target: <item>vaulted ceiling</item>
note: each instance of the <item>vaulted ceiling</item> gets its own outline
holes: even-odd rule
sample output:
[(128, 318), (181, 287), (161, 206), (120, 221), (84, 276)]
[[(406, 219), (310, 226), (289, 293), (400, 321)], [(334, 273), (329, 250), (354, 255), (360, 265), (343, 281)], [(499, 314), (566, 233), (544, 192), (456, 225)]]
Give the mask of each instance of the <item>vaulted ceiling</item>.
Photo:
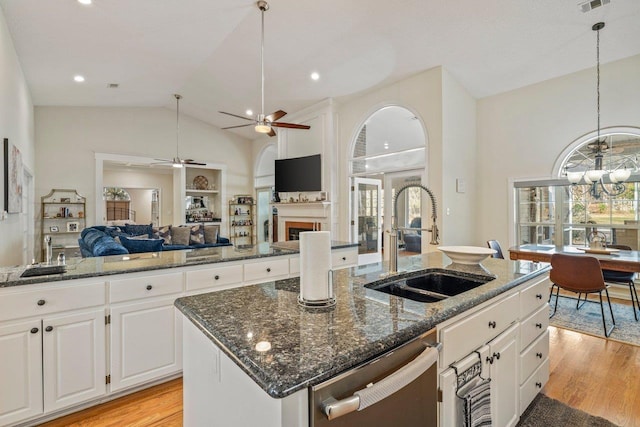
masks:
[[(577, 0), (454, 0), (388, 0), (269, 0), (270, 10), (265, 13), (265, 113), (281, 109), (292, 113), (328, 97), (344, 99), (432, 67), (443, 66), (477, 99), (595, 66), (595, 34), (590, 27), (599, 20), (607, 23), (601, 34), (601, 63), (640, 54), (640, 0), (617, 0), (584, 14)], [(242, 120), (217, 113), (220, 109), (244, 116), (246, 110), (260, 111), (260, 12), (253, 0), (95, 0), (87, 7), (74, 0), (0, 0), (35, 106), (162, 106), (175, 109), (173, 93), (183, 94), (180, 111), (219, 127), (241, 124)], [(257, 134), (245, 127), (237, 132), (252, 139)], [(76, 73), (87, 79), (80, 85), (72, 80)], [(314, 82), (309, 76), (315, 70), (321, 78)], [(120, 87), (107, 88), (113, 82)]]

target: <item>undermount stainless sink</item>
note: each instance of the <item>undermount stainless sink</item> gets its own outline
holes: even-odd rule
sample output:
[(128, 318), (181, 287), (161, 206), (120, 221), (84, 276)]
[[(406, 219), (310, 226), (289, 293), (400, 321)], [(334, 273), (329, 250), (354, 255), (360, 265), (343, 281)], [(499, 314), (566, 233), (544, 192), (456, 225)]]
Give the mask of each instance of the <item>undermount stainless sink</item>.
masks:
[(400, 297), (409, 299), (420, 302), (430, 303), (440, 301), (449, 297), (468, 291), (484, 284), (494, 279), (493, 277), (480, 275), (468, 274), (458, 274), (446, 271), (429, 271), (429, 272), (414, 276), (392, 281), (378, 282), (365, 285), (365, 287), (371, 289)]

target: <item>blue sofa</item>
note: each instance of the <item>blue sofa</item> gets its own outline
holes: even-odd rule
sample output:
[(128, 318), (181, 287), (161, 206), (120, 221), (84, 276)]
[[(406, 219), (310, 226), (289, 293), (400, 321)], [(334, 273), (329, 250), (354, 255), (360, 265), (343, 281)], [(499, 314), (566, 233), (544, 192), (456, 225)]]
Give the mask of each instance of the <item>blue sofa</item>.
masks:
[(123, 227), (97, 226), (84, 228), (78, 240), (82, 257), (92, 257), (127, 254), (132, 253), (151, 252), (224, 246), (231, 246), (229, 239), (219, 236), (218, 229), (208, 229), (205, 236), (205, 226), (201, 224), (178, 227), (175, 234), (181, 235), (182, 242), (173, 243), (171, 236), (171, 226), (155, 228), (150, 225), (138, 225), (128, 224)]

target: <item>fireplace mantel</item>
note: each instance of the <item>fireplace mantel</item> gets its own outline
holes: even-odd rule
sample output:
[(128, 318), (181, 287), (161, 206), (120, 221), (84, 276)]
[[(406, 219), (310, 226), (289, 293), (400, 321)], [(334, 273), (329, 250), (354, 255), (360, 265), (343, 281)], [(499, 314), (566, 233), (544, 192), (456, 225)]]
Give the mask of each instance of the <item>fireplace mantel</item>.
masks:
[(317, 224), (313, 229), (320, 230), (331, 231), (331, 202), (325, 201), (319, 201), (317, 202), (285, 203), (273, 203), (272, 206), (278, 209), (278, 241), (286, 241), (286, 222), (303, 222)]

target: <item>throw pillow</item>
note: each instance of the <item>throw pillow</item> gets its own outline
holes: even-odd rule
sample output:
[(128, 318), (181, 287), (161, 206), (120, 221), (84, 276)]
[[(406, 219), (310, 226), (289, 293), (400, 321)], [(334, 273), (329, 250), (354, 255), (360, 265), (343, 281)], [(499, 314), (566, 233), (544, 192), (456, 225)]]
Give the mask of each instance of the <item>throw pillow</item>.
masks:
[(124, 227), (124, 232), (131, 236), (138, 236), (146, 234), (148, 238), (152, 235), (152, 224), (139, 225), (135, 224), (126, 224)]
[(157, 227), (153, 227), (153, 231), (152, 238), (156, 239), (160, 238), (164, 240), (164, 244), (166, 245), (170, 245), (172, 244), (171, 225), (167, 225), (165, 226)]
[(171, 232), (171, 237), (172, 245), (189, 245), (191, 229), (188, 227), (172, 227)]
[(200, 244), (205, 244), (204, 227), (201, 223), (196, 225), (190, 226), (190, 236), (189, 245)]
[(157, 252), (162, 250), (162, 245), (164, 241), (160, 239), (129, 238), (124, 236), (120, 236), (120, 240), (122, 245), (131, 253), (153, 252)]
[(219, 225), (205, 225), (204, 228), (204, 239), (205, 243), (209, 244), (213, 244), (217, 243), (218, 236), (219, 232)]

